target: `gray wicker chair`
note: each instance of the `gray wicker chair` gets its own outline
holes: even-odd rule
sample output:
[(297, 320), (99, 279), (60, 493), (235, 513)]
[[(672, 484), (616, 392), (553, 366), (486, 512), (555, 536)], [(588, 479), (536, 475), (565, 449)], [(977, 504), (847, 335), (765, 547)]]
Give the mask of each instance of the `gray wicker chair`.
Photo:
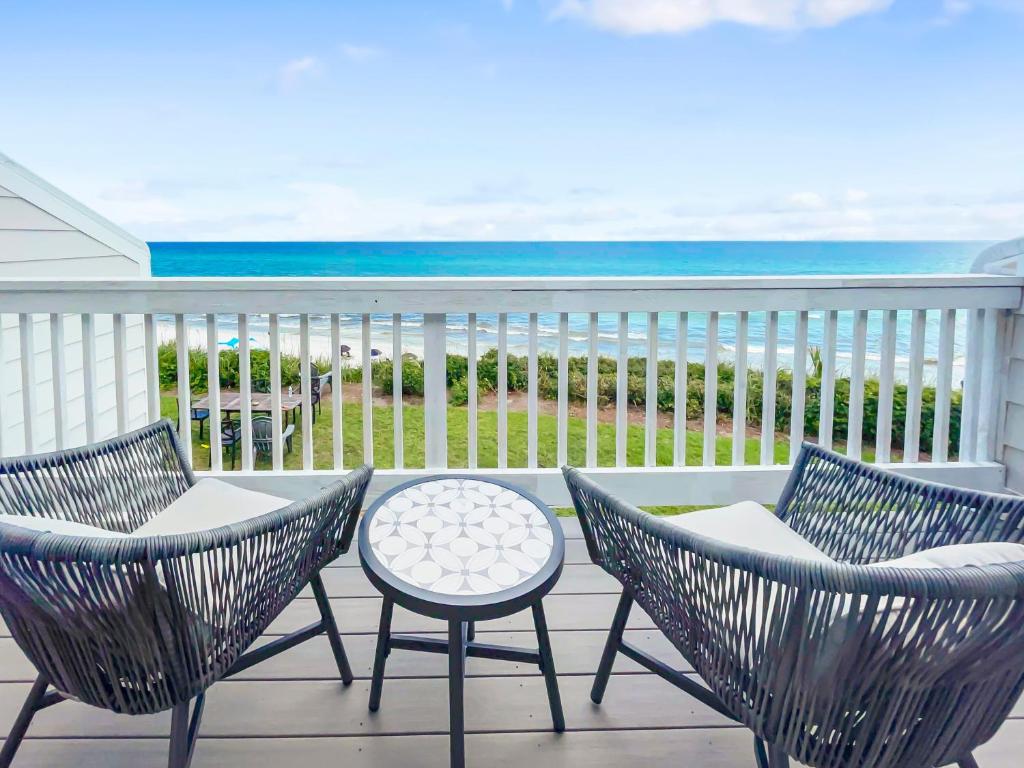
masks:
[[(71, 536), (0, 523), (0, 612), (17, 643), (40, 673), (0, 753), (0, 766), (9, 766), (35, 712), (69, 698), (119, 713), (137, 715), (173, 710), (169, 765), (184, 768), (190, 764), (207, 687), (318, 635), (327, 634), (344, 684), (353, 677), (319, 573), (321, 568), (349, 548), (372, 469), (364, 466), (314, 496), (237, 524), (180, 535), (110, 538)], [(103, 443), (55, 453), (0, 461), (0, 512), (68, 520), (128, 534), (168, 506), (196, 482), (170, 422), (163, 421)], [(309, 584), (322, 615), (316, 623), (252, 650), (248, 650), (279, 614)]]
[[(775, 511), (778, 518), (837, 562), (801, 560), (727, 545), (676, 526), (617, 499), (575, 469), (563, 469), (592, 560), (622, 582), (623, 591), (592, 691), (592, 700), (601, 703), (617, 653), (624, 654), (755, 733), (755, 758), (760, 767), (788, 766), (790, 757), (820, 768), (929, 768), (956, 762), (964, 768), (977, 766), (971, 752), (995, 734), (1024, 689), (1024, 562), (953, 569), (867, 568), (868, 564), (947, 544), (1024, 540), (1024, 498), (975, 492), (906, 478), (810, 445), (804, 445)], [(703, 680), (706, 687), (622, 640), (633, 602), (642, 607)]]

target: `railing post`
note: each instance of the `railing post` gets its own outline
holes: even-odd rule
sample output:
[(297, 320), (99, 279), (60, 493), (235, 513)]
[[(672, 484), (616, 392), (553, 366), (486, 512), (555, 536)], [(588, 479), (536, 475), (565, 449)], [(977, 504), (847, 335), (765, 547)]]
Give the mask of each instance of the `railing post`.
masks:
[(446, 384), (446, 314), (424, 314), (424, 382), (425, 464), (428, 469), (443, 469), (447, 467), (447, 407)]

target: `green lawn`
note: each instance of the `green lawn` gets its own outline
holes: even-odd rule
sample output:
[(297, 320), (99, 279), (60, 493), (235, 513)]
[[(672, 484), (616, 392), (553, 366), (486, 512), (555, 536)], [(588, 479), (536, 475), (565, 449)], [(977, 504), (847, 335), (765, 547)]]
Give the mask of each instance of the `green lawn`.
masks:
[[(424, 413), (422, 405), (406, 405), (403, 409), (404, 439), (404, 465), (409, 468), (422, 468), (424, 464)], [(448, 407), (448, 458), (450, 468), (468, 467), (468, 410), (463, 407)], [(372, 464), (379, 468), (392, 468), (394, 464), (392, 409), (384, 407), (373, 407), (374, 452)], [(343, 405), (344, 467), (355, 467), (363, 462), (362, 435), (362, 410), (360, 402)], [(333, 468), (333, 415), (330, 402), (326, 400), (313, 428), (314, 469)], [(495, 412), (480, 410), (478, 414), (478, 465), (482, 468), (497, 467), (497, 416)], [(508, 415), (508, 466), (525, 468), (527, 461), (527, 413), (511, 410)], [(557, 417), (542, 414), (538, 416), (538, 462), (541, 467), (557, 467)], [(586, 424), (584, 419), (570, 417), (568, 432), (568, 464), (580, 466), (585, 463)], [(598, 424), (598, 466), (615, 466), (615, 428), (613, 424)], [(640, 426), (628, 426), (627, 465), (644, 466), (644, 429)], [(657, 429), (657, 464), (666, 466), (672, 463), (673, 430)], [(198, 468), (209, 467), (209, 439), (205, 432), (202, 442), (198, 437), (198, 425), (193, 424), (193, 461)], [(687, 435), (687, 464), (701, 464), (703, 435), (690, 431)], [(293, 452), (284, 456), (285, 469), (302, 468), (302, 430), (299, 418)], [(731, 465), (732, 439), (719, 436), (716, 440), (716, 456), (718, 465)], [(758, 463), (760, 449), (758, 439), (747, 439), (745, 449), (746, 463)], [(163, 396), (162, 415), (176, 420), (176, 402), (174, 396)], [(776, 440), (775, 463), (784, 463), (788, 457), (788, 442)], [(270, 460), (259, 459), (256, 469), (270, 469)]]

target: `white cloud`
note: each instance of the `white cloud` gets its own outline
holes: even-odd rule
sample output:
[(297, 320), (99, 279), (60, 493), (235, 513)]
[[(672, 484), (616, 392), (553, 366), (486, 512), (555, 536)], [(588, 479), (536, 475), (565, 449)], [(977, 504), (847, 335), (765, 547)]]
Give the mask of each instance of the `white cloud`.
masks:
[(341, 46), (341, 51), (344, 56), (351, 61), (356, 62), (363, 62), (378, 58), (383, 54), (382, 49), (374, 46), (349, 43), (343, 43)]
[(326, 181), (254, 182), (248, 178), (244, 184), (213, 188), (185, 185), (171, 196), (153, 184), (122, 184), (113, 189), (108, 185), (82, 195), (83, 200), (139, 236), (151, 240), (468, 240), (491, 239), (524, 240), (708, 239), (785, 240), (844, 239), (963, 239), (996, 240), (1019, 236), (1024, 218), (1024, 189), (993, 195), (958, 193), (928, 195), (915, 193), (863, 195), (859, 190), (840, 187), (833, 193), (806, 191), (764, 199), (708, 198), (701, 196), (667, 205), (665, 200), (639, 198), (607, 191), (598, 196), (554, 195), (530, 196), (510, 187), (505, 194), (482, 194), (438, 200), (397, 189), (393, 194), (372, 193), (357, 186)]
[(301, 80), (317, 74), (321, 71), (321, 65), (318, 59), (312, 56), (304, 56), (287, 62), (279, 69), (278, 76), (280, 85), (285, 88), (289, 88), (295, 85)]
[(961, 17), (969, 13), (973, 8), (973, 2), (970, 0), (944, 0), (940, 14), (935, 18), (933, 23), (940, 26), (948, 25), (953, 23)]
[(820, 209), (825, 207), (825, 202), (821, 195), (815, 192), (799, 192), (791, 194), (786, 201), (793, 207), (803, 209)]
[(576, 18), (597, 27), (625, 34), (658, 34), (685, 33), (723, 21), (772, 29), (792, 29), (833, 26), (854, 17), (888, 8), (894, 0), (562, 0), (551, 15), (557, 18)]

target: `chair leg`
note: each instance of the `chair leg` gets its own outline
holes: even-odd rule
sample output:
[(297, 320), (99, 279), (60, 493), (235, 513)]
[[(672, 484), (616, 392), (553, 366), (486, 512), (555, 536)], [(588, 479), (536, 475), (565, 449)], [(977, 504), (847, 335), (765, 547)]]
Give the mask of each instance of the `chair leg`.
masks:
[(591, 698), (594, 703), (601, 704), (611, 673), (613, 665), (621, 643), (623, 634), (633, 602), (631, 595), (625, 589), (620, 598), (591, 692)]
[(538, 642), (541, 670), (544, 676), (548, 695), (554, 730), (560, 733), (565, 730), (565, 724), (552, 651), (544, 612), (542, 604), (539, 600), (532, 608)]
[(41, 674), (35, 681), (12, 727), (0, 753), (0, 768), (9, 768), (34, 715), (46, 692), (49, 683)]
[(322, 621), (331, 646), (342, 681), (345, 686), (351, 685), (353, 678), (353, 673), (338, 630), (337, 624), (319, 573), (312, 578), (310, 583), (321, 614)]
[(775, 744), (767, 744), (761, 739), (755, 736), (754, 741), (754, 749), (757, 768), (789, 768), (790, 762), (788, 754), (779, 746)]
[(199, 727), (205, 703), (205, 693), (201, 693), (191, 702), (186, 702), (176, 705), (172, 712), (172, 720), (168, 762), (169, 768), (189, 768), (193, 755)]
[(784, 750), (777, 744), (767, 744), (761, 739), (756, 736), (754, 738), (754, 758), (757, 762), (759, 768), (790, 768), (790, 756), (786, 755)]
[(378, 711), (382, 694), (383, 679), (386, 661), (390, 651), (390, 633), (393, 610), (393, 602), (385, 596), (382, 606), (374, 663), (370, 693), (369, 706), (370, 711), (374, 712)]
[(475, 641), (476, 632), (475, 629), (475, 621), (468, 621), (467, 624), (467, 641), (471, 642)]

